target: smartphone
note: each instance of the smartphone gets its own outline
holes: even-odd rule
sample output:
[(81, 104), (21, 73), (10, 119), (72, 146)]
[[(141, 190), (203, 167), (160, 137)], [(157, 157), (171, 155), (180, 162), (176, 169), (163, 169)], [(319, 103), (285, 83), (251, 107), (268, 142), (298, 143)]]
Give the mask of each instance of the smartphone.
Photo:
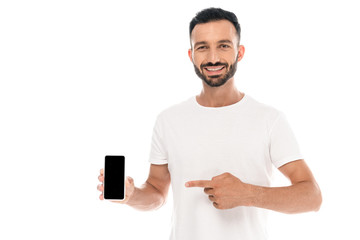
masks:
[(106, 156), (105, 156), (104, 179), (104, 199), (109, 200), (124, 200), (125, 196), (125, 157), (123, 156), (108, 155)]

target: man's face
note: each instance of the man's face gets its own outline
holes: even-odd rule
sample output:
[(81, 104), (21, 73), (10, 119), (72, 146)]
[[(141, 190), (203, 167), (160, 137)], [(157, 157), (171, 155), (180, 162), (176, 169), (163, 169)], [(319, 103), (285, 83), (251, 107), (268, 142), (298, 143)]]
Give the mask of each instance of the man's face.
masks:
[(217, 87), (221, 86), (234, 76), (237, 68), (237, 62), (240, 61), (244, 53), (244, 47), (238, 45), (238, 39), (235, 28), (232, 23), (226, 20), (217, 21), (201, 24), (197, 24), (193, 30), (191, 36), (191, 45), (192, 49), (189, 49), (189, 56), (194, 65), (196, 74), (210, 87)]

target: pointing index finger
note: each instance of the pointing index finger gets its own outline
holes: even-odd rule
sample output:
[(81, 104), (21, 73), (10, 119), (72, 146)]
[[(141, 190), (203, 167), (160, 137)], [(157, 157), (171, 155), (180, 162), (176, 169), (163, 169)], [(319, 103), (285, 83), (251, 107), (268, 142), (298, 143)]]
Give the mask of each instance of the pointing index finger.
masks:
[(211, 181), (209, 180), (197, 180), (195, 181), (189, 181), (185, 183), (185, 186), (188, 187), (196, 187), (209, 188), (213, 187), (211, 185)]

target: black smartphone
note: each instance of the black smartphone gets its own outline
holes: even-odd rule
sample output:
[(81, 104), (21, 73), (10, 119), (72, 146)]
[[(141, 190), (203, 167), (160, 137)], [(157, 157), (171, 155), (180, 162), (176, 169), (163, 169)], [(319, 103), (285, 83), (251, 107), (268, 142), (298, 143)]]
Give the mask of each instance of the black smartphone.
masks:
[(111, 200), (124, 200), (125, 196), (125, 157), (123, 156), (108, 155), (106, 156), (105, 156), (104, 179), (104, 199)]

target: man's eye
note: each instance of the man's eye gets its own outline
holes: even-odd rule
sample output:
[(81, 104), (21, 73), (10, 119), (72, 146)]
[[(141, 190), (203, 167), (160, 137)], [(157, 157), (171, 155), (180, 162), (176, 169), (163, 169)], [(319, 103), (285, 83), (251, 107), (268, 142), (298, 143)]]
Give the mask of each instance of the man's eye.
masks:
[(198, 50), (202, 50), (206, 48), (205, 46), (201, 46), (197, 48)]
[(219, 47), (223, 48), (230, 48), (230, 46), (225, 44), (224, 44)]

